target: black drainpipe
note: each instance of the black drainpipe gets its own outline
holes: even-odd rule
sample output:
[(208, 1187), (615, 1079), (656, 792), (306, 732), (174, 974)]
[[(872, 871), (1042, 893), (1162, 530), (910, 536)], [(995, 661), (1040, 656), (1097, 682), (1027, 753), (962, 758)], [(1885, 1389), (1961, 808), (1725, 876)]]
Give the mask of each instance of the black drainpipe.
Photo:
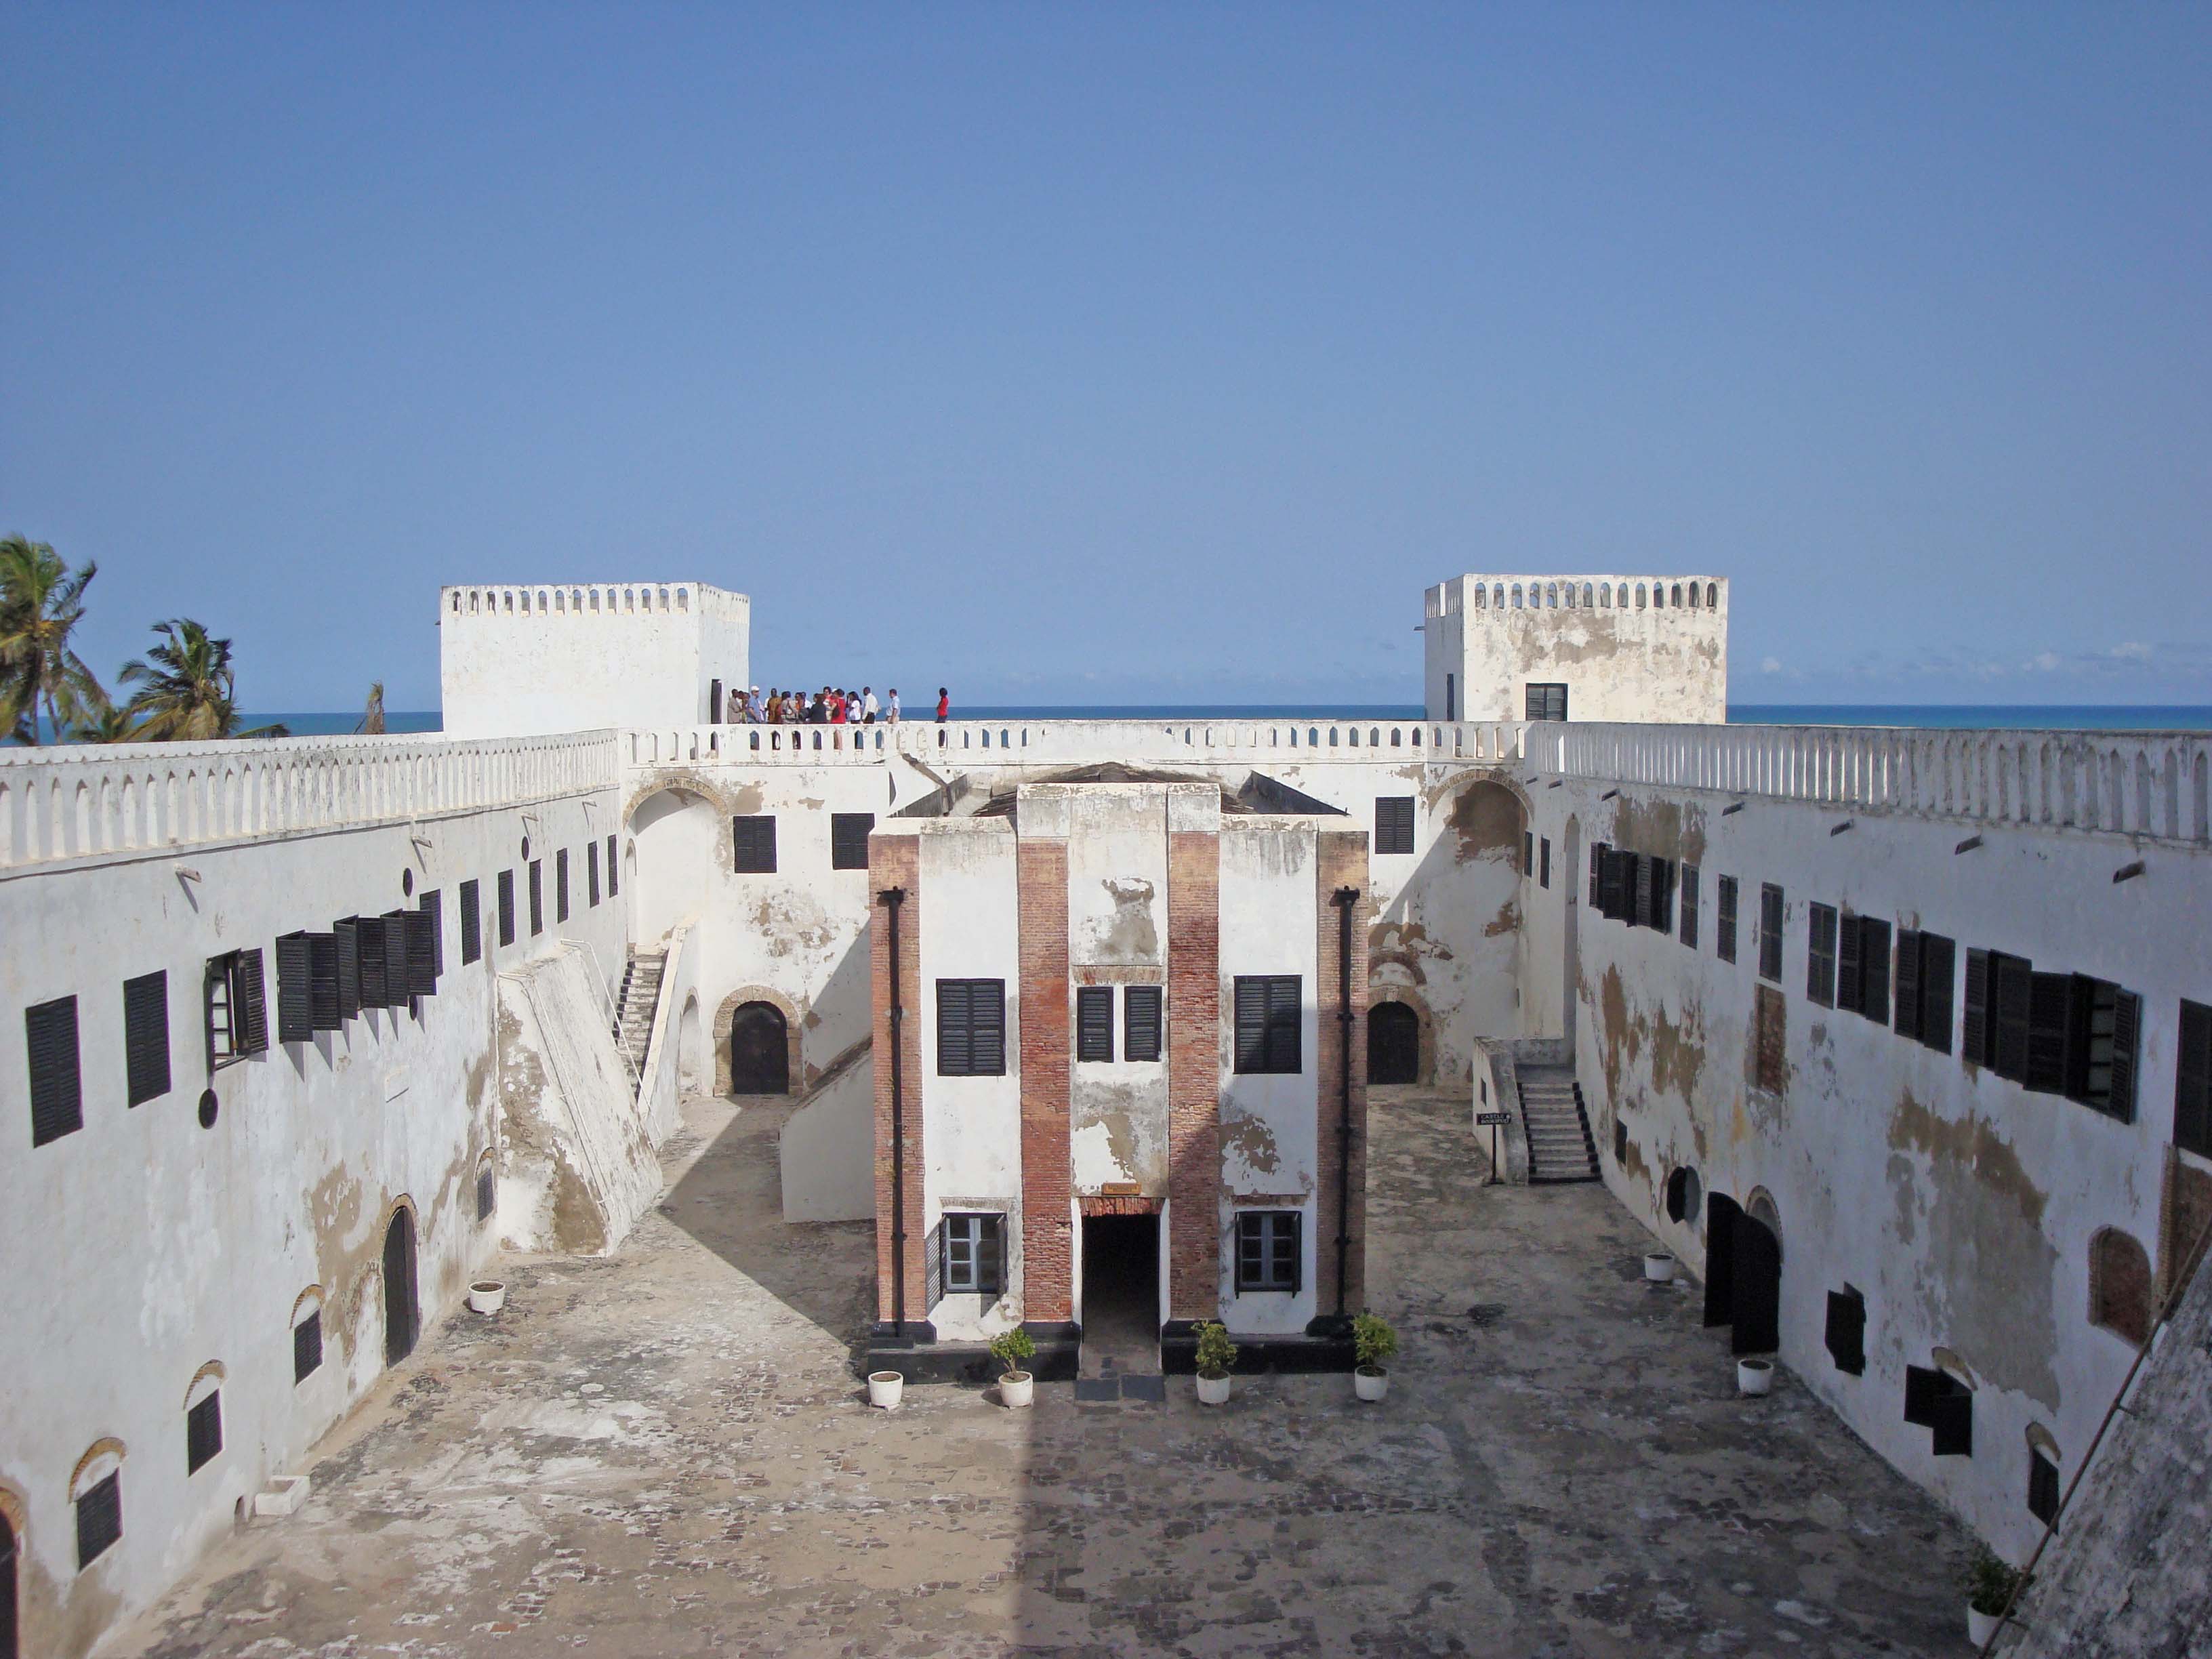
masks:
[(905, 1242), (903, 1202), (903, 1131), (902, 1050), (902, 1006), (901, 990), (899, 917), (906, 890), (890, 887), (879, 894), (887, 913), (890, 975), (889, 1020), (890, 1045), (890, 1095), (892, 1153), (891, 1192), (893, 1208), (891, 1249), (893, 1275), (893, 1320), (896, 1339), (904, 1340), (903, 1260)]
[(1340, 912), (1340, 1070), (1339, 1229), (1336, 1237), (1336, 1297), (1339, 1316), (1347, 1315), (1347, 1269), (1352, 1111), (1352, 1047), (1355, 1014), (1352, 1006), (1350, 963), (1354, 908), (1360, 896), (1360, 889), (1346, 887), (1337, 889), (1332, 898)]

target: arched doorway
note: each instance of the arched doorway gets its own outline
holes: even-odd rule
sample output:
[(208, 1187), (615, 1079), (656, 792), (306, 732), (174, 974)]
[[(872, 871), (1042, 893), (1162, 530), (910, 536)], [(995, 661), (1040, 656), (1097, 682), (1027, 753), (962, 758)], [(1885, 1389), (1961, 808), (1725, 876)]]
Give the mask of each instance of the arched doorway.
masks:
[(411, 1211), (404, 1206), (396, 1210), (387, 1229), (382, 1255), (385, 1316), (385, 1347), (387, 1365), (398, 1363), (411, 1352), (418, 1334), (419, 1322), (416, 1277), (416, 1243)]
[(783, 1095), (789, 1091), (789, 1066), (787, 1025), (783, 1012), (764, 1000), (743, 1004), (733, 1014), (730, 1030), (731, 1092), (734, 1095)]
[(1368, 1012), (1368, 1082), (1371, 1085), (1413, 1084), (1418, 1080), (1419, 1055), (1419, 1018), (1413, 1008), (1401, 1002), (1388, 1001), (1376, 1003)]
[(1707, 1196), (1705, 1326), (1731, 1325), (1731, 1348), (1735, 1354), (1771, 1353), (1778, 1348), (1780, 1243), (1773, 1229), (1724, 1195), (1716, 1193)]

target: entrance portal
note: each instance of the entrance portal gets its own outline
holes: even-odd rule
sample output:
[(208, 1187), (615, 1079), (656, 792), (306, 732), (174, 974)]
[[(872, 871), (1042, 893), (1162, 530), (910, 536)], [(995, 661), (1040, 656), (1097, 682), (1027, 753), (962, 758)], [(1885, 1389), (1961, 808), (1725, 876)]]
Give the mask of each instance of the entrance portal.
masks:
[(743, 1004), (733, 1015), (730, 1031), (731, 1091), (733, 1095), (781, 1095), (788, 1092), (788, 1054), (786, 1018), (781, 1010), (765, 1001)]
[(1419, 1079), (1419, 1019), (1413, 1008), (1403, 1003), (1385, 1000), (1374, 1006), (1368, 1012), (1368, 1082), (1371, 1085), (1413, 1084)]
[(1085, 1376), (1159, 1373), (1159, 1217), (1156, 1214), (1085, 1216), (1082, 1222), (1082, 1370)]
[(387, 1365), (406, 1358), (415, 1345), (419, 1329), (416, 1277), (416, 1243), (411, 1212), (403, 1206), (395, 1212), (387, 1231), (382, 1255), (385, 1315), (385, 1348)]
[(1712, 1193), (1707, 1199), (1705, 1325), (1731, 1324), (1731, 1352), (1741, 1355), (1773, 1352), (1778, 1346), (1780, 1244), (1772, 1230), (1724, 1195)]

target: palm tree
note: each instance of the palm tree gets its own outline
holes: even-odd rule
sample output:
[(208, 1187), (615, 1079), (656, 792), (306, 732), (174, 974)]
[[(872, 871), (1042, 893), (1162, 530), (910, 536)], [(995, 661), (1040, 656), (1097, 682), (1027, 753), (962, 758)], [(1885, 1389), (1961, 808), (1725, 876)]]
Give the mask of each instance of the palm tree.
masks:
[(47, 731), (56, 736), (103, 694), (90, 670), (70, 647), (70, 635), (83, 614), (83, 592), (97, 570), (91, 562), (72, 573), (48, 544), (32, 542), (18, 533), (0, 538), (0, 724), (21, 743), (39, 744), (42, 713)]
[(362, 719), (357, 725), (356, 730), (358, 734), (385, 734), (386, 730), (384, 701), (384, 686), (382, 682), (374, 682), (370, 688)]
[(232, 738), (283, 737), (289, 729), (278, 724), (240, 732), (235, 700), (231, 641), (210, 637), (203, 624), (190, 619), (179, 618), (154, 625), (165, 641), (149, 650), (145, 659), (133, 659), (121, 670), (121, 681), (141, 688), (132, 696), (127, 712), (143, 720), (135, 736), (148, 741), (180, 740), (198, 741)]
[(78, 744), (112, 744), (144, 740), (144, 732), (128, 706), (114, 704), (102, 690), (80, 714), (69, 732), (69, 741)]

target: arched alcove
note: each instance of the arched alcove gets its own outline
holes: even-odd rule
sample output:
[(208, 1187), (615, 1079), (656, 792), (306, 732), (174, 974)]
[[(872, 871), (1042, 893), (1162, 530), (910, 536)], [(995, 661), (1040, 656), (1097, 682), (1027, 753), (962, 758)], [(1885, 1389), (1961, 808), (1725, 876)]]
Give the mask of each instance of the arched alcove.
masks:
[(703, 793), (686, 789), (660, 788), (634, 802), (627, 814), (629, 860), (623, 873), (632, 907), (632, 937), (641, 948), (650, 948), (698, 912), (702, 890), (716, 872), (730, 869), (734, 856), (726, 849), (730, 830), (719, 805)]

